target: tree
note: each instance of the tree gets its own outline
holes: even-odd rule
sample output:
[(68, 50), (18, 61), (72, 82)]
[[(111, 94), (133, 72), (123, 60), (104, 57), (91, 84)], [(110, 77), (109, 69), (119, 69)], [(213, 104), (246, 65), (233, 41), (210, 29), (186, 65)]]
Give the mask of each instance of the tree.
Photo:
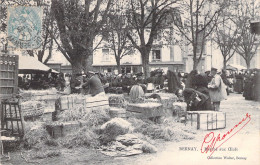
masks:
[(235, 43), (237, 40), (237, 33), (238, 29), (236, 27), (232, 22), (230, 19), (230, 17), (225, 14), (229, 14), (228, 15), (231, 13), (224, 13), (224, 11), (221, 15), (221, 18), (218, 25), (216, 27), (215, 36), (213, 40), (216, 42), (220, 50), (223, 57), (223, 69), (226, 70), (226, 66), (228, 61), (232, 58), (236, 51)]
[(176, 4), (176, 0), (130, 0), (130, 6), (128, 11), (129, 17), (128, 15), (128, 20), (131, 30), (127, 35), (133, 46), (140, 52), (141, 56), (145, 79), (149, 76), (149, 55), (151, 50), (153, 46), (153, 43), (157, 34), (166, 26), (165, 21), (170, 14), (173, 8), (173, 5)]
[(108, 15), (109, 20), (106, 26), (107, 30), (106, 31), (106, 47), (111, 49), (113, 52), (115, 57), (119, 75), (121, 72), (121, 66), (120, 62), (123, 57), (134, 53), (134, 49), (129, 40), (127, 36), (127, 35), (130, 30), (127, 20), (126, 14), (123, 6), (127, 6), (127, 1), (123, 1), (121, 0), (117, 2), (119, 3), (115, 3), (115, 7), (112, 13)]
[[(200, 0), (183, 0), (180, 5), (178, 12), (182, 14), (182, 18), (178, 17), (179, 14), (173, 12), (172, 15), (175, 25), (175, 29), (179, 34), (185, 38), (187, 44), (192, 45), (193, 65), (193, 69), (197, 69), (197, 67), (202, 57), (205, 47), (205, 43), (209, 36), (211, 35), (217, 24), (220, 13), (223, 10), (226, 3), (221, 3), (218, 1), (210, 0), (212, 1)], [(182, 23), (182, 19), (183, 21), (185, 23)]]
[[(112, 4), (112, 0), (92, 0), (94, 1), (86, 0), (84, 2), (77, 0), (66, 0), (62, 1), (58, 0), (52, 0), (52, 10), (58, 27), (61, 44), (57, 44), (59, 49), (69, 62), (71, 63), (72, 67), (73, 73), (81, 73), (83, 69), (85, 72), (91, 69), (93, 58), (93, 51), (94, 49), (93, 44), (96, 36), (101, 34), (104, 25), (107, 20), (107, 18), (111, 4)], [(54, 42), (58, 43), (57, 40)]]
[(236, 52), (245, 60), (248, 70), (250, 67), (250, 63), (252, 59), (256, 53), (258, 46), (260, 45), (259, 38), (256, 34), (252, 34), (250, 30), (250, 20), (256, 19), (258, 18), (259, 20), (259, 8), (260, 10), (259, 1), (257, 4), (257, 1), (253, 0), (252, 3), (248, 3), (247, 1), (239, 2), (236, 12), (236, 17), (234, 18), (234, 22), (236, 25), (238, 29), (238, 39), (235, 43), (236, 49), (237, 47)]

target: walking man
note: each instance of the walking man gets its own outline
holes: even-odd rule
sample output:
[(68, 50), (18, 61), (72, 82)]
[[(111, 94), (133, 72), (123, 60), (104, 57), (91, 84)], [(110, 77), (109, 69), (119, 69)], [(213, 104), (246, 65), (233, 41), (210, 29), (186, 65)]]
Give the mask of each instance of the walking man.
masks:
[(209, 93), (210, 97), (212, 102), (213, 102), (213, 106), (215, 111), (219, 111), (220, 107), (220, 103), (221, 101), (226, 99), (227, 98), (226, 87), (223, 81), (220, 76), (220, 75), (217, 74), (217, 70), (216, 68), (212, 68), (211, 71), (211, 76), (213, 77), (209, 84), (208, 83)]

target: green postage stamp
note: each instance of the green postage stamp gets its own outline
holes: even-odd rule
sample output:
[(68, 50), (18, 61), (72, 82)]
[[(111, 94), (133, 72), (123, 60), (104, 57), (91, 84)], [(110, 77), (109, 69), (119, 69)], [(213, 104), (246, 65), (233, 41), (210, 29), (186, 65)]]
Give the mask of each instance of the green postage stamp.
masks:
[(21, 50), (31, 50), (40, 49), (42, 44), (42, 37), (41, 33), (42, 29), (42, 8), (40, 7), (24, 6), (17, 6), (15, 7), (8, 7), (8, 17), (7, 24), (8, 42), (8, 46), (10, 49)]

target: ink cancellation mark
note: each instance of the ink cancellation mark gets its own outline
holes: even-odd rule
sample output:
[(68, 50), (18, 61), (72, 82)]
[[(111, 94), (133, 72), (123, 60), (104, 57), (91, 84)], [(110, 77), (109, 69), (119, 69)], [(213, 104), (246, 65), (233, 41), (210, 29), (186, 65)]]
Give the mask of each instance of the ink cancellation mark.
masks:
[(23, 6), (19, 6), (17, 7), (9, 7), (8, 10), (8, 20), (7, 24), (8, 34), (8, 39), (9, 47), (13, 49), (20, 50), (27, 50), (40, 49), (41, 47), (42, 39), (41, 35), (42, 23), (42, 8), (40, 7)]

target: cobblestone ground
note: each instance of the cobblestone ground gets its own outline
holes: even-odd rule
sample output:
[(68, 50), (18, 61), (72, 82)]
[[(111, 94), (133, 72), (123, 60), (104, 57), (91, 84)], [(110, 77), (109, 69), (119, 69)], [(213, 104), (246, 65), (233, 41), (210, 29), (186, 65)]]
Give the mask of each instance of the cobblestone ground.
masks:
[[(222, 144), (212, 156), (212, 159), (206, 159), (211, 153), (201, 153), (201, 148), (205, 135), (210, 133), (210, 131), (195, 130), (194, 139), (177, 142), (172, 141), (170, 142), (162, 142), (157, 144), (158, 152), (154, 154), (145, 154), (127, 157), (119, 157), (115, 158), (106, 156), (95, 150), (91, 150), (84, 148), (77, 148), (68, 150), (64, 150), (61, 156), (42, 160), (41, 164), (69, 165), (73, 164), (88, 165), (131, 165), (184, 165), (197, 164), (201, 165), (208, 164), (215, 165), (213, 164), (222, 165), (227, 164), (229, 165), (236, 164), (260, 165), (259, 152), (260, 154), (260, 103), (258, 102), (245, 100), (241, 94), (231, 94), (226, 101), (221, 102), (221, 111), (226, 112), (226, 128), (212, 131), (216, 138), (219, 133), (222, 137), (230, 129), (234, 128), (231, 134), (226, 137), (223, 141), (216, 143), (215, 147)], [(11, 153), (12, 160), (3, 164), (27, 164), (22, 158), (21, 160), (19, 153)], [(252, 116), (250, 121), (248, 117), (247, 120), (242, 122), (241, 126), (246, 125), (239, 130), (240, 127), (235, 128), (233, 127), (245, 118), (247, 113)], [(249, 123), (245, 125), (246, 121)]]

